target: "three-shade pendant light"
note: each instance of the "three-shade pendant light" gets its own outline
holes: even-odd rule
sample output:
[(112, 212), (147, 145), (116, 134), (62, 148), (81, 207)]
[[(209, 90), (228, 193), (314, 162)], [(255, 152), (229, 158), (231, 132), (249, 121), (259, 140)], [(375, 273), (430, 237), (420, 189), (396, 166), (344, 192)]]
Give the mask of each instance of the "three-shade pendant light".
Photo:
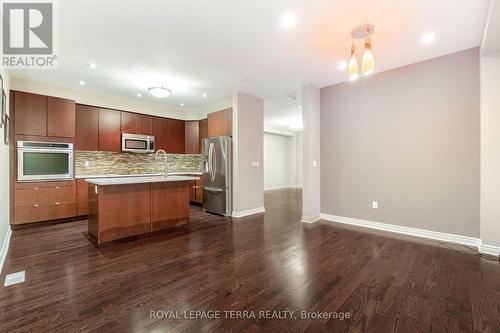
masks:
[(370, 24), (367, 24), (356, 27), (351, 33), (352, 38), (351, 53), (351, 57), (348, 66), (348, 74), (349, 80), (355, 80), (360, 76), (358, 60), (356, 50), (355, 40), (364, 40), (364, 52), (362, 58), (361, 67), (361, 71), (365, 76), (373, 73), (375, 66), (375, 62), (373, 52), (372, 53), (371, 41), (369, 37), (374, 31), (374, 26)]

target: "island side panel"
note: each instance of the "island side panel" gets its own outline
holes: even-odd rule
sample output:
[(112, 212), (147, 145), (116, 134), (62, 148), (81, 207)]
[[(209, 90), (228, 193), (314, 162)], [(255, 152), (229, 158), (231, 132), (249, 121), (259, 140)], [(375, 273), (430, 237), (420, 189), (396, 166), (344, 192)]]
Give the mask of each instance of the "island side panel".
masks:
[(151, 232), (151, 184), (128, 184), (126, 185), (110, 185), (98, 187), (98, 215), (99, 243), (115, 240), (131, 236), (143, 234)]
[(89, 235), (99, 242), (98, 218), (98, 197), (96, 189), (97, 189), (97, 185), (92, 184), (88, 184), (88, 231)]
[(152, 198), (151, 202), (152, 216), (152, 221), (151, 225), (152, 231), (156, 231), (170, 227), (189, 223), (189, 201), (190, 181), (180, 181), (178, 182), (152, 183), (151, 186), (151, 194)]

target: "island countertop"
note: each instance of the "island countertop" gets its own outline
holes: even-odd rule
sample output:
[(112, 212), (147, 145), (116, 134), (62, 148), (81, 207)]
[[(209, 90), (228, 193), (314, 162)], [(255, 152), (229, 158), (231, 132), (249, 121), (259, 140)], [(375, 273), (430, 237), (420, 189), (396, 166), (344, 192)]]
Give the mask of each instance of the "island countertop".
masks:
[(137, 184), (158, 183), (171, 182), (190, 181), (199, 179), (199, 177), (191, 176), (170, 176), (166, 177), (162, 176), (139, 176), (135, 177), (128, 177), (106, 178), (86, 179), (86, 182), (96, 185), (101, 186), (118, 185)]

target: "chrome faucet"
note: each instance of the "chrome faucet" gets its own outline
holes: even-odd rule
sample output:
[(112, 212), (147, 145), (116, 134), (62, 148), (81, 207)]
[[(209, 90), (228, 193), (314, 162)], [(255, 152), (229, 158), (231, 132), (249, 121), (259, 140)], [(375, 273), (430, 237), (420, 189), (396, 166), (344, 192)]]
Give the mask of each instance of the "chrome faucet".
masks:
[[(159, 153), (163, 153), (164, 157), (164, 176), (167, 177), (168, 175), (168, 168), (167, 157), (167, 153), (162, 149), (158, 149), (155, 155), (155, 170), (159, 169), (158, 168), (158, 157)], [(162, 174), (163, 176), (163, 171)]]

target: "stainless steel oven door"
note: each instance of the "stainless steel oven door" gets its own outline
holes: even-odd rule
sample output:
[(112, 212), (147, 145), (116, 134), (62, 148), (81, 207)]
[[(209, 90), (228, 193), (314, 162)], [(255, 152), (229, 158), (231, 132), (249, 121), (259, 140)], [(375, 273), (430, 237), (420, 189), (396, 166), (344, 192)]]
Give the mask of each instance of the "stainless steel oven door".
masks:
[(22, 182), (31, 181), (45, 181), (68, 180), (73, 180), (73, 151), (66, 149), (48, 149), (26, 148), (18, 148), (17, 163), (18, 181)]

